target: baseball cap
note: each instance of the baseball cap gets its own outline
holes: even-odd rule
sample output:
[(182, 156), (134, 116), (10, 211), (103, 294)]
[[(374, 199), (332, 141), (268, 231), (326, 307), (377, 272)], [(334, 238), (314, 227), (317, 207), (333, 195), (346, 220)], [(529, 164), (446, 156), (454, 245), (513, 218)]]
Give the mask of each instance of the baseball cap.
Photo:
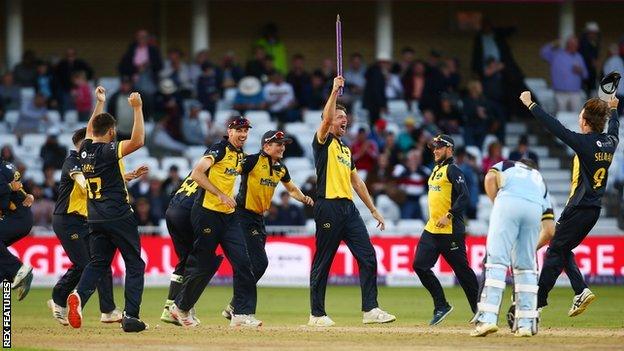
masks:
[(603, 78), (600, 83), (599, 88), (598, 94), (600, 99), (607, 102), (615, 95), (618, 87), (621, 76), (617, 71), (612, 71)]
[(261, 142), (262, 145), (272, 142), (276, 142), (285, 144), (289, 144), (293, 142), (293, 138), (286, 137), (285, 133), (283, 131), (273, 130), (269, 130), (263, 134)]
[(430, 147), (433, 148), (446, 147), (450, 147), (454, 148), (454, 141), (450, 136), (443, 134), (439, 134), (441, 135), (436, 136), (431, 143)]
[(248, 128), (252, 128), (250, 124), (249, 120), (242, 116), (236, 116), (231, 119), (228, 125), (228, 129), (237, 129)]

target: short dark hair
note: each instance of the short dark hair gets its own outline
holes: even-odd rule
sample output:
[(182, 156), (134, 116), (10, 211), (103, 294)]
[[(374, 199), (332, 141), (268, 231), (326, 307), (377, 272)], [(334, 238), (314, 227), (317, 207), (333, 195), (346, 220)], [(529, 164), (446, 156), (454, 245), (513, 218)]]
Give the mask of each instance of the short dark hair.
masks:
[(607, 120), (607, 116), (609, 112), (608, 104), (604, 101), (598, 98), (591, 98), (584, 104), (583, 109), (583, 117), (593, 132), (602, 133), (604, 129)]
[(85, 139), (86, 135), (86, 126), (75, 131), (72, 137), (72, 141), (74, 145), (76, 145)]
[(347, 113), (347, 109), (344, 105), (340, 104), (337, 103), (336, 106), (336, 110), (341, 110), (345, 112), (346, 115)]
[(518, 145), (528, 145), (529, 143), (528, 136), (527, 134), (523, 134), (519, 139)]
[(97, 137), (103, 136), (107, 133), (110, 128), (114, 128), (116, 124), (116, 119), (110, 114), (105, 112), (97, 115), (93, 118), (92, 122), (93, 130), (93, 135)]

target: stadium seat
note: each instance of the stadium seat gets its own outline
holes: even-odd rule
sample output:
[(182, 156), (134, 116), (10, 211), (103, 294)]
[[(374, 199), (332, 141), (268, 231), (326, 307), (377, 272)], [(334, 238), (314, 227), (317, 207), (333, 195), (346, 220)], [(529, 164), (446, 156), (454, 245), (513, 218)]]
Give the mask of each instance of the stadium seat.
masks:
[(5, 145), (9, 145), (13, 147), (14, 148), (18, 145), (18, 141), (16, 136), (13, 134), (0, 134), (0, 147), (2, 147)]
[(70, 150), (74, 149), (73, 140), (72, 142), (73, 133), (63, 133), (58, 136), (58, 140), (59, 144), (64, 146), (68, 148), (68, 150)]
[(12, 131), (15, 127), (19, 119), (19, 111), (15, 110), (6, 110), (4, 118), (8, 125), (10, 130)]
[(401, 219), (397, 224), (396, 228), (397, 234), (409, 235), (410, 236), (419, 236), (422, 232), (425, 226), (425, 222), (421, 220), (417, 219)]
[(284, 161), (289, 170), (308, 171), (314, 171), (314, 167), (312, 163), (309, 158), (303, 157), (290, 157), (292, 158), (288, 158)]
[(191, 165), (194, 165), (198, 159), (202, 157), (205, 152), (207, 148), (206, 146), (189, 146), (185, 151), (184, 156), (187, 157), (190, 161)]
[(42, 145), (46, 142), (47, 135), (40, 133), (42, 134), (26, 134), (22, 136), (21, 145), (26, 152), (30, 152), (35, 154), (38, 156)]
[(299, 138), (301, 136), (310, 134), (315, 132), (315, 130), (308, 125), (304, 123), (298, 122), (294, 122), (296, 123), (289, 123), (285, 125), (285, 131), (289, 134), (295, 135)]
[(310, 126), (312, 126), (317, 127), (321, 120), (322, 112), (322, 110), (306, 110), (304, 114), (303, 115), (303, 119), (304, 123)]
[(403, 100), (390, 100), (387, 105), (388, 105), (388, 116), (390, 120), (397, 121), (402, 121), (406, 117), (409, 112), (407, 103)]
[(190, 168), (189, 162), (187, 158), (183, 157), (164, 157), (161, 161), (161, 169), (167, 173), (172, 165), (177, 165), (180, 175), (186, 174)]
[(224, 90), (223, 99), (224, 101), (230, 103), (230, 104), (233, 103), (237, 93), (237, 88), (227, 88)]
[[(260, 110), (248, 110), (250, 111), (246, 111), (245, 116), (250, 121), (252, 126), (264, 126), (264, 124), (271, 122), (270, 114), (266, 111)], [(260, 128), (264, 130), (264, 127)]]
[(78, 123), (78, 115), (77, 111), (73, 110), (69, 110), (65, 112), (64, 117), (63, 119), (66, 127), (70, 129), (75, 127), (73, 126)]
[(216, 125), (222, 128), (225, 128), (228, 121), (231, 117), (240, 114), (236, 111), (227, 109), (229, 110), (218, 110), (215, 112), (215, 116), (214, 121)]
[(35, 93), (36, 93), (34, 88), (21, 88), (20, 90), (21, 102), (21, 106), (23, 107), (28, 106), (31, 104), (34, 99)]

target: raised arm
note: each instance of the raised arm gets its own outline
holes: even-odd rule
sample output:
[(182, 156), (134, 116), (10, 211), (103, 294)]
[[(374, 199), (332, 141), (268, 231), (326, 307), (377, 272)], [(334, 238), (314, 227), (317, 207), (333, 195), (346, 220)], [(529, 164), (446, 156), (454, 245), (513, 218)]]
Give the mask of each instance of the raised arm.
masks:
[(221, 202), (232, 208), (236, 208), (236, 203), (234, 199), (228, 196), (221, 191), (211, 182), (206, 174), (208, 170), (214, 163), (214, 158), (209, 156), (205, 156), (196, 164), (192, 171), (190, 176), (192, 180), (196, 182), (199, 186), (208, 191), (219, 198)]
[(332, 90), (326, 103), (324, 109), (322, 113), (322, 120), (320, 125), (316, 133), (318, 143), (324, 144), (326, 140), (331, 125), (335, 117), (336, 105), (339, 89), (344, 86), (344, 79), (341, 75), (334, 78)]
[(563, 141), (567, 145), (571, 147), (576, 153), (580, 152), (580, 139), (579, 134), (572, 131), (566, 128), (556, 119), (541, 108), (537, 103), (533, 102), (530, 91), (525, 91), (520, 94), (520, 99), (525, 106), (529, 109), (533, 116), (540, 120), (551, 133)]
[(554, 55), (555, 45), (554, 43), (546, 43), (540, 50), (540, 56), (546, 61), (550, 63), (552, 60)]
[(129, 95), (128, 101), (133, 110), (134, 122), (130, 140), (126, 141), (123, 141), (120, 145), (122, 156), (125, 156), (137, 150), (143, 146), (145, 138), (144, 125), (144, 118), (142, 108), (142, 102), (140, 94), (136, 92), (134, 92)]
[(371, 213), (371, 214), (378, 222), (377, 227), (381, 229), (381, 230), (385, 230), (385, 221), (383, 217), (376, 208), (364, 182), (359, 175), (357, 170), (353, 169), (351, 173), (351, 180), (352, 186), (355, 191), (360, 198), (364, 203)]
[(611, 116), (608, 122), (607, 134), (615, 138), (617, 143), (619, 140), (619, 118), (617, 110), (618, 105), (619, 101), (614, 95), (608, 103), (609, 107), (611, 110)]
[(98, 86), (95, 90), (96, 102), (94, 110), (87, 124), (86, 135), (85, 139), (93, 139), (93, 127), (92, 122), (93, 124), (94, 117), (102, 113), (103, 113), (105, 105), (106, 97), (106, 91), (104, 87)]

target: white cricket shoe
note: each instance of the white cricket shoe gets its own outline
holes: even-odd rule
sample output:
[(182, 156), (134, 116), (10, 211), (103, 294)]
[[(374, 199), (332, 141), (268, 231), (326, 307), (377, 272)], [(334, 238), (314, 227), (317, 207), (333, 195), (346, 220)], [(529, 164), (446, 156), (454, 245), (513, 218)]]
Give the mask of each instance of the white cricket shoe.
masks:
[(478, 322), (475, 328), (470, 334), (473, 337), (484, 337), (490, 334), (497, 332), (499, 329), (497, 325), (492, 323), (484, 323)]
[(223, 317), (229, 320), (232, 320), (233, 308), (231, 304), (228, 304), (224, 309), (221, 314)]
[(330, 317), (326, 316), (328, 315), (318, 317), (311, 315), (310, 315), (309, 319), (308, 326), (317, 327), (330, 327), (336, 324), (335, 323)]
[(67, 319), (67, 309), (58, 305), (51, 299), (47, 301), (47, 306), (51, 309), (53, 318), (59, 322), (60, 324), (65, 326), (69, 325), (69, 323)]
[(123, 313), (117, 309), (114, 309), (114, 310), (108, 313), (103, 313), (102, 312), (100, 321), (103, 323), (119, 323), (122, 321), (123, 317)]
[(201, 323), (200, 319), (196, 316), (196, 311), (194, 306), (189, 312), (189, 313), (193, 319), (198, 323), (196, 324), (201, 324)]
[(514, 335), (517, 337), (532, 337), (533, 335), (532, 331), (530, 328), (524, 327), (520, 327), (515, 331)]
[(384, 311), (379, 308), (373, 308), (372, 310), (363, 313), (363, 324), (385, 323), (389, 323), (395, 321), (396, 317)]
[(232, 317), (230, 323), (230, 327), (241, 327), (256, 328), (262, 326), (262, 321), (256, 319), (254, 315), (234, 314), (232, 314)]
[(17, 293), (18, 301), (23, 300), (29, 292), (33, 277), (32, 270), (34, 269), (30, 266), (23, 263), (22, 265), (14, 277), (11, 289), (17, 289)]
[(577, 295), (573, 298), (573, 303), (571, 308), (568, 313), (568, 317), (573, 317), (582, 314), (587, 308), (597, 297), (586, 287), (581, 294)]
[(169, 312), (170, 310), (172, 316), (184, 327), (194, 327), (198, 326), (199, 323), (192, 317), (189, 311), (184, 311), (178, 308), (174, 302), (169, 309)]

